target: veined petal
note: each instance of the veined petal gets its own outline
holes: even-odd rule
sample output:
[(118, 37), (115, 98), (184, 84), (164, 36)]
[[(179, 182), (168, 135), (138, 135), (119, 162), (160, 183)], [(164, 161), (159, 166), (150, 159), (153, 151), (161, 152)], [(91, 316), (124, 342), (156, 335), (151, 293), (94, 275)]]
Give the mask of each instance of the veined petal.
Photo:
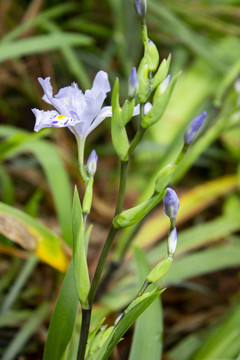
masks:
[(72, 119), (63, 115), (60, 115), (57, 111), (53, 110), (51, 111), (47, 111), (39, 110), (35, 108), (36, 109), (32, 109), (32, 111), (36, 117), (36, 121), (34, 129), (35, 131), (39, 131), (41, 129), (47, 127), (64, 127), (73, 126), (76, 122)]
[[(152, 108), (152, 104), (148, 102), (148, 104), (147, 102), (144, 106), (144, 114), (147, 114), (150, 110)], [(131, 116), (135, 116), (140, 114), (140, 104), (138, 104), (138, 105), (134, 107), (133, 115)]]
[(104, 119), (108, 117), (112, 117), (112, 107), (110, 106), (106, 106), (102, 108), (95, 119), (93, 120), (92, 124), (88, 128), (85, 134), (86, 136), (96, 128)]
[(58, 93), (54, 97), (57, 101), (61, 102), (61, 106), (64, 107), (64, 111), (61, 112), (63, 113), (67, 116), (73, 117), (73, 114), (75, 114), (75, 118), (81, 119), (81, 115), (86, 107), (84, 96), (82, 92), (79, 88), (77, 84), (75, 82), (68, 86), (60, 89)]
[(93, 119), (97, 117), (100, 110), (105, 99), (107, 95), (106, 95), (110, 90), (110, 86), (107, 73), (103, 71), (99, 71), (96, 76), (94, 80), (93, 85), (91, 90), (86, 90), (84, 97), (85, 102), (86, 106), (84, 112), (83, 110), (82, 117), (83, 117), (86, 124), (91, 125)]
[(51, 104), (60, 114), (64, 114), (66, 116), (70, 116), (69, 112), (66, 112), (66, 108), (61, 100), (56, 99), (53, 95), (53, 90), (50, 81), (50, 77), (48, 77), (44, 79), (40, 77), (39, 76), (38, 80), (43, 89), (44, 93), (42, 99), (49, 104)]

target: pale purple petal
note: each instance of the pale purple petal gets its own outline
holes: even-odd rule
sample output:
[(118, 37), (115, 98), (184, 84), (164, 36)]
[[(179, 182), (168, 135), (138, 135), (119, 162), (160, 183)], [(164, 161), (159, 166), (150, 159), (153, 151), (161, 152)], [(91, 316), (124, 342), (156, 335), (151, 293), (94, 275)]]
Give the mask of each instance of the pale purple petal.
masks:
[(81, 91), (76, 83), (72, 83), (72, 85), (60, 89), (58, 93), (56, 94), (54, 98), (61, 102), (61, 105), (64, 110), (62, 110), (62, 113), (68, 116), (74, 117), (76, 119), (82, 119), (82, 114), (86, 108), (86, 104), (83, 93)]
[(61, 115), (56, 111), (55, 110), (49, 111), (38, 110), (39, 109), (33, 109), (32, 110), (36, 118), (36, 121), (34, 129), (36, 131), (38, 131), (43, 128), (48, 127), (65, 127), (72, 126), (76, 123), (75, 122), (74, 120), (65, 116)]
[(110, 106), (106, 106), (102, 108), (96, 118), (95, 118), (90, 126), (85, 133), (86, 135), (86, 136), (96, 128), (104, 119), (108, 117), (112, 117), (112, 107)]
[(84, 97), (85, 102), (86, 106), (82, 115), (84, 119), (84, 121), (90, 125), (95, 117), (97, 116), (107, 95), (107, 92), (111, 91), (110, 90), (110, 86), (107, 73), (103, 71), (99, 71), (96, 76), (94, 80), (92, 89), (90, 90), (86, 90)]
[(44, 93), (42, 99), (49, 104), (51, 104), (59, 113), (64, 115), (66, 116), (70, 116), (70, 114), (63, 110), (66, 110), (66, 108), (61, 100), (60, 101), (53, 96), (53, 90), (50, 81), (50, 77), (48, 77), (44, 79), (40, 77), (39, 76), (38, 80), (43, 89)]

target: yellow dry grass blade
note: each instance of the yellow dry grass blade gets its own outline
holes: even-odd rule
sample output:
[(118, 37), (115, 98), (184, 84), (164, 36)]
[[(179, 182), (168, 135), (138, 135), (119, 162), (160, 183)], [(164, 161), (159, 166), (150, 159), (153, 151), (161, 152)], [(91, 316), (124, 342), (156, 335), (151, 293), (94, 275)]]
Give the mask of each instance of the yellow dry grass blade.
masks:
[(2, 234), (25, 249), (32, 252), (43, 261), (60, 271), (65, 272), (67, 269), (69, 262), (69, 257), (66, 255), (70, 253), (69, 249), (60, 238), (34, 219), (20, 210), (14, 208), (0, 202), (0, 233)]

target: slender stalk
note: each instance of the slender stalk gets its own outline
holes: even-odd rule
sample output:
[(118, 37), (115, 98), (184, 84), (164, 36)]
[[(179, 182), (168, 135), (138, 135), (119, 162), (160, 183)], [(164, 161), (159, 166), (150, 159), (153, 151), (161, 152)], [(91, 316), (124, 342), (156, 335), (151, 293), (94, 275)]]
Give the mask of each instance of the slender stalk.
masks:
[(112, 224), (107, 238), (102, 251), (97, 265), (89, 293), (88, 300), (90, 305), (93, 303), (95, 296), (96, 291), (102, 272), (105, 263), (110, 249), (113, 242), (117, 233), (118, 229), (115, 229), (113, 225)]
[(141, 139), (145, 132), (145, 129), (141, 127), (140, 127), (137, 132), (129, 148), (128, 155), (131, 156), (136, 147)]
[(82, 309), (82, 321), (81, 328), (80, 341), (78, 351), (77, 359), (80, 360), (84, 360), (85, 356), (86, 349), (88, 336), (90, 323), (91, 315), (91, 308), (87, 309)]
[(118, 194), (117, 203), (116, 205), (115, 216), (119, 214), (122, 210), (125, 193), (126, 185), (127, 173), (128, 161), (122, 162), (124, 161), (121, 161), (120, 170), (120, 180)]

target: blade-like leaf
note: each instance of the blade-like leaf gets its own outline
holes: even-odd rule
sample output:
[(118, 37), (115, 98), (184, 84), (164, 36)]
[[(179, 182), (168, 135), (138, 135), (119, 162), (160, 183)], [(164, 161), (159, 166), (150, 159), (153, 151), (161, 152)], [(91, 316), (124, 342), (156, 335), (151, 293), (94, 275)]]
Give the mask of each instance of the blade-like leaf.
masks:
[[(162, 311), (159, 298), (152, 303), (137, 320), (135, 325), (133, 338), (130, 353), (129, 360), (136, 360), (134, 359), (143, 360), (153, 360), (161, 358), (162, 342), (162, 333), (163, 329), (162, 316)], [(140, 287), (143, 283), (147, 274), (152, 270), (147, 260), (145, 253), (140, 248), (135, 248), (135, 257), (137, 265), (138, 270), (139, 282)]]
[(48, 332), (48, 335), (45, 347), (44, 352), (43, 360), (61, 359), (73, 334), (79, 303), (73, 272), (73, 266), (72, 262), (71, 262), (62, 284), (57, 300), (53, 315), (52, 315)]
[(58, 50), (62, 48), (63, 44), (66, 44), (70, 46), (84, 46), (92, 44), (92, 39), (89, 37), (84, 35), (71, 33), (61, 32), (61, 33), (42, 35), (38, 35), (30, 38), (26, 38), (15, 41), (9, 42), (2, 42), (0, 45), (0, 62), (7, 60), (11, 60), (23, 56), (34, 54), (45, 51), (49, 51)]
[(161, 292), (156, 287), (152, 292), (146, 293), (141, 296), (132, 302), (124, 312), (123, 316), (118, 323), (114, 328), (106, 341), (103, 346), (98, 353), (96, 358), (99, 360), (103, 360), (108, 359), (114, 348), (120, 341), (128, 329), (150, 304), (159, 296)]

